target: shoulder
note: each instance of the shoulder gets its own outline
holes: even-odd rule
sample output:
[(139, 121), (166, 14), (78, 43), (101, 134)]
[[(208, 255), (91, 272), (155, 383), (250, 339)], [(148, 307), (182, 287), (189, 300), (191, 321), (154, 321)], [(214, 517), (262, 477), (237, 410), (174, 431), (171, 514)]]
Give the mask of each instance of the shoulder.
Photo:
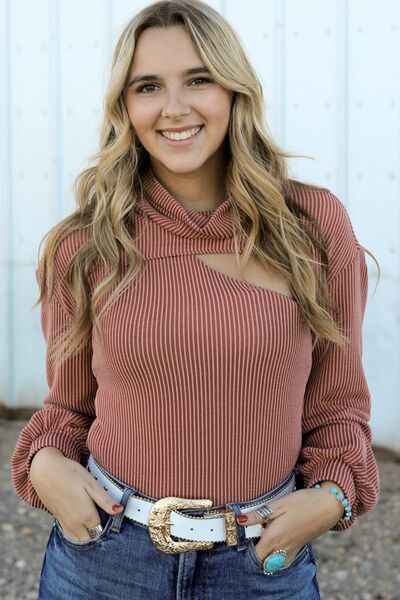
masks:
[(341, 200), (327, 188), (309, 185), (295, 180), (289, 180), (289, 189), (290, 197), (318, 223), (327, 246), (328, 256), (330, 263), (330, 279), (355, 258), (361, 246), (357, 238), (347, 210)]
[(90, 238), (90, 233), (88, 228), (76, 230), (71, 232), (65, 237), (61, 241), (58, 245), (55, 255), (55, 266), (57, 269), (58, 274), (64, 274), (69, 264), (81, 247), (85, 245)]
[[(79, 250), (91, 237), (88, 228), (71, 231), (59, 241), (49, 237), (47, 241), (45, 250), (40, 258), (38, 265), (35, 272), (36, 279), (41, 289), (48, 291), (48, 275), (52, 272), (54, 279), (54, 288), (55, 294), (60, 298), (61, 296), (67, 304), (66, 308), (73, 310), (74, 306), (74, 302), (73, 297), (66, 282), (66, 272), (71, 261)], [(53, 254), (53, 259), (51, 262), (49, 258), (52, 243), (57, 245)]]

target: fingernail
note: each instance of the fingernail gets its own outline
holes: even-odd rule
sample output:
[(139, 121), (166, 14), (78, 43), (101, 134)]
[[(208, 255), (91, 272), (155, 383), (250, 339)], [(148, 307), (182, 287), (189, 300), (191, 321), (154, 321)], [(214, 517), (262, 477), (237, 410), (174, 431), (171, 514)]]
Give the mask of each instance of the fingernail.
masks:
[(242, 524), (247, 522), (248, 518), (246, 517), (248, 516), (242, 515), (236, 517), (238, 522)]
[(116, 511), (120, 509), (121, 507), (122, 509), (122, 505), (120, 504), (114, 504), (112, 507), (113, 510)]

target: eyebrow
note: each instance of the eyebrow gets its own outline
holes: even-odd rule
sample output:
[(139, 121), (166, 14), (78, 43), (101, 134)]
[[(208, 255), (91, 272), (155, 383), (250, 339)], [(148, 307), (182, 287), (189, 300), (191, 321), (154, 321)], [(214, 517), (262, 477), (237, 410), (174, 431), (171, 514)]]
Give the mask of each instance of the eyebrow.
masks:
[[(140, 81), (151, 81), (163, 79), (158, 75), (137, 75), (129, 82), (128, 87), (129, 87), (136, 83)], [(189, 75), (201, 73), (210, 73), (209, 69), (203, 66), (204, 67), (197, 67), (188, 69), (182, 72), (182, 74), (184, 77)]]

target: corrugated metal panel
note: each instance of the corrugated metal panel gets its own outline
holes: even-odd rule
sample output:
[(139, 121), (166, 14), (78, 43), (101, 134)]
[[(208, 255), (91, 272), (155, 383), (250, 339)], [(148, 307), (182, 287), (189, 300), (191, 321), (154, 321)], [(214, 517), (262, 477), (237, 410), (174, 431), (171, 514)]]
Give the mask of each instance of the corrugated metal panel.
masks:
[[(282, 0), (256, 1), (223, 0), (209, 3), (226, 16), (239, 33), (263, 82), (267, 122), (274, 137), (283, 149), (313, 157), (288, 161), (293, 176), (330, 188), (347, 206), (359, 241), (376, 255), (382, 266), (382, 279), (376, 296), (372, 297), (376, 276), (375, 264), (367, 257), (370, 268), (370, 293), (364, 328), (364, 361), (373, 399), (372, 422), (375, 442), (400, 451), (399, 353), (400, 343), (400, 271), (399, 132), (400, 4), (394, 0), (320, 2), (316, 0)], [(71, 188), (75, 175), (86, 166), (88, 157), (96, 151), (103, 98), (114, 45), (125, 22), (148, 2), (98, 0), (55, 2), (48, 0), (0, 0), (1, 41), (0, 80), (3, 93), (0, 97), (1, 140), (0, 153), (1, 199), (0, 294), (0, 401), (9, 406), (40, 406), (46, 392), (45, 371), (45, 347), (40, 328), (39, 308), (29, 310), (38, 293), (34, 272), (39, 244), (43, 235), (74, 207)]]

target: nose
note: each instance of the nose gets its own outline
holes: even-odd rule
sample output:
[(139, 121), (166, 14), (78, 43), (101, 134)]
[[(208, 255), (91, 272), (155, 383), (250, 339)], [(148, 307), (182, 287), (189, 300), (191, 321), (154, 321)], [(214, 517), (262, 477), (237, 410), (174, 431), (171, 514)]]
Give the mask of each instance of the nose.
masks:
[(185, 115), (190, 114), (190, 108), (185, 101), (183, 95), (178, 92), (171, 92), (166, 95), (165, 103), (162, 112), (162, 117), (178, 118)]

